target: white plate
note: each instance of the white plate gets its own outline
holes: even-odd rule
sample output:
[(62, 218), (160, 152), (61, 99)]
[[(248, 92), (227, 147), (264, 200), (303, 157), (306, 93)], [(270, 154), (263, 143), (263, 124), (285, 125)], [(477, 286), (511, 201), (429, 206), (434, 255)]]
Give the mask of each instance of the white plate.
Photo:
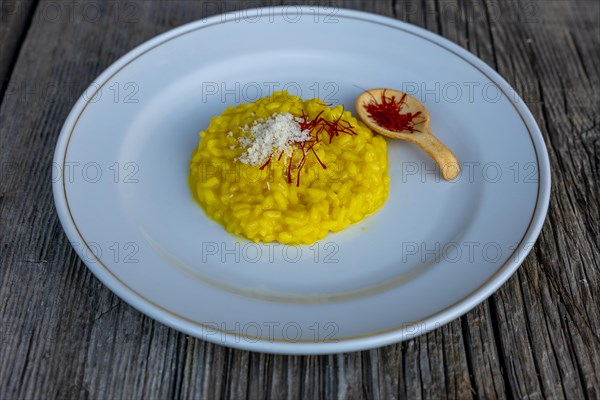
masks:
[[(56, 147), (53, 182), (56, 205), (63, 226), (76, 251), (94, 274), (117, 295), (142, 312), (174, 328), (194, 336), (228, 346), (277, 353), (329, 353), (366, 349), (399, 341), (427, 332), (467, 312), (495, 291), (522, 263), (540, 232), (547, 211), (550, 189), (549, 161), (542, 136), (525, 104), (499, 75), (473, 55), (435, 34), (396, 20), (355, 11), (306, 7), (283, 7), (250, 10), (208, 18), (168, 31), (131, 51), (106, 70), (80, 98), (65, 123)], [(390, 87), (416, 93), (431, 111), (432, 131), (454, 151), (464, 168), (456, 182), (441, 181), (434, 165), (414, 144), (389, 140), (391, 187), (389, 200), (377, 214), (338, 234), (332, 234), (313, 246), (254, 245), (228, 234), (194, 203), (187, 185), (188, 161), (198, 141), (198, 132), (227, 106), (249, 101), (283, 87), (305, 98), (321, 96), (325, 101), (344, 104), (350, 110), (361, 88)]]

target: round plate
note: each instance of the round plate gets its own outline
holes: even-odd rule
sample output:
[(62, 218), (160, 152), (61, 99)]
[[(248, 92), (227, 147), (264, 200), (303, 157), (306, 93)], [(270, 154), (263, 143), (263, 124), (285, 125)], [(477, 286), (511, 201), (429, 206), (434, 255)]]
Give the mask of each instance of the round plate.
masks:
[[(108, 68), (79, 99), (64, 125), (55, 152), (53, 182), (55, 202), (63, 226), (76, 251), (93, 273), (119, 297), (149, 316), (190, 335), (232, 347), (278, 353), (329, 353), (366, 349), (399, 341), (430, 331), (468, 311), (494, 292), (522, 263), (540, 232), (547, 211), (550, 189), (549, 161), (541, 133), (525, 104), (499, 75), (471, 53), (432, 33), (389, 18), (354, 11), (308, 7), (277, 7), (249, 10), (208, 18), (169, 31), (137, 47)], [(192, 198), (187, 184), (188, 164), (202, 129), (228, 106), (253, 101), (283, 88), (306, 99), (317, 97), (355, 112), (353, 102), (363, 88), (390, 87), (413, 93), (431, 110), (431, 130), (454, 151), (462, 165), (462, 174), (451, 183), (441, 179), (435, 165), (420, 149), (407, 142), (388, 140), (391, 187), (388, 201), (378, 213), (311, 246), (255, 244), (231, 235), (208, 218)], [(336, 179), (333, 173), (321, 179)]]

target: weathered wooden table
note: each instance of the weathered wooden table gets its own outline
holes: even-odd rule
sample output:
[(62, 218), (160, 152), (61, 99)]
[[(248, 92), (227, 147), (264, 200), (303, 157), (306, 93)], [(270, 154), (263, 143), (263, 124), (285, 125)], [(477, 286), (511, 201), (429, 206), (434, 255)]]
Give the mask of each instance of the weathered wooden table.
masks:
[(407, 342), (370, 351), (327, 356), (287, 357), (238, 351), (190, 338), (150, 319), (125, 304), (94, 278), (76, 255), (63, 232), (54, 209), (51, 190), (52, 156), (59, 130), (78, 95), (107, 66), (136, 45), (168, 29), (208, 15), (272, 2), (209, 2), (153, 0), (93, 1), (1, 0), (0, 5), (0, 331), (0, 398), (102, 398), (117, 399), (186, 397), (211, 398), (447, 398), (600, 398), (600, 255), (599, 246), (600, 208), (600, 132), (599, 123), (600, 59), (600, 3), (594, 0), (484, 1), (343, 1), (311, 3), (367, 10), (407, 21), (442, 35), (473, 52), (501, 73), (525, 99), (544, 133), (553, 169), (553, 191), (548, 218), (537, 245), (519, 271), (491, 298), (466, 315), (437, 330)]

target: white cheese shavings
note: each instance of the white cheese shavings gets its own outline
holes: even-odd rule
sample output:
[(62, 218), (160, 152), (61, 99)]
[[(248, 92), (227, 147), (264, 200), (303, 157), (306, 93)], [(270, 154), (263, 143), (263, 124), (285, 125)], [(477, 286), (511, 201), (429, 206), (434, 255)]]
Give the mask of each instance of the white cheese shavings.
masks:
[(259, 119), (253, 123), (251, 127), (245, 126), (241, 129), (249, 135), (238, 137), (238, 143), (247, 150), (239, 157), (239, 161), (254, 166), (264, 165), (272, 155), (283, 153), (287, 156), (291, 156), (291, 145), (296, 142), (304, 142), (312, 139), (308, 130), (301, 130), (298, 118), (289, 113), (283, 113), (279, 114), (275, 114), (265, 119)]

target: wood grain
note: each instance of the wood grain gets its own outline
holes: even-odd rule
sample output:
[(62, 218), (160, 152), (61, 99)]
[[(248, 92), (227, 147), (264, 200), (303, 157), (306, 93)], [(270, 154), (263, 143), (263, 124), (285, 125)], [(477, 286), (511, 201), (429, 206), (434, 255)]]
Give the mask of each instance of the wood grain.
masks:
[(30, 0), (14, 1), (0, 0), (0, 98), (1, 100), (7, 88), (12, 70), (16, 61), (21, 47), (33, 18), (37, 0)]
[[(553, 167), (553, 190), (548, 219), (537, 244), (519, 271), (496, 294), (463, 317), (411, 341), (363, 352), (323, 356), (280, 356), (239, 351), (191, 338), (148, 318), (121, 301), (94, 278), (73, 251), (60, 226), (54, 209), (50, 185), (52, 154), (60, 128), (78, 95), (102, 70), (137, 44), (173, 27), (209, 15), (241, 7), (238, 2), (152, 1), (95, 2), (80, 0), (77, 6), (43, 0), (36, 2), (19, 1), (20, 13), (0, 13), (0, 78), (5, 82), (0, 110), (0, 392), (0, 398), (379, 398), (388, 399), (419, 398), (600, 398), (600, 374), (600, 186), (600, 130), (598, 126), (600, 75), (600, 3), (593, 1), (433, 1), (335, 1), (334, 5), (374, 12), (407, 21), (440, 34), (476, 54), (505, 77), (527, 103), (543, 131)], [(94, 19), (82, 12), (87, 6), (101, 11)], [(50, 13), (54, 3), (59, 6), (59, 18)], [(3, 0), (0, 5), (6, 11), (10, 1)]]

